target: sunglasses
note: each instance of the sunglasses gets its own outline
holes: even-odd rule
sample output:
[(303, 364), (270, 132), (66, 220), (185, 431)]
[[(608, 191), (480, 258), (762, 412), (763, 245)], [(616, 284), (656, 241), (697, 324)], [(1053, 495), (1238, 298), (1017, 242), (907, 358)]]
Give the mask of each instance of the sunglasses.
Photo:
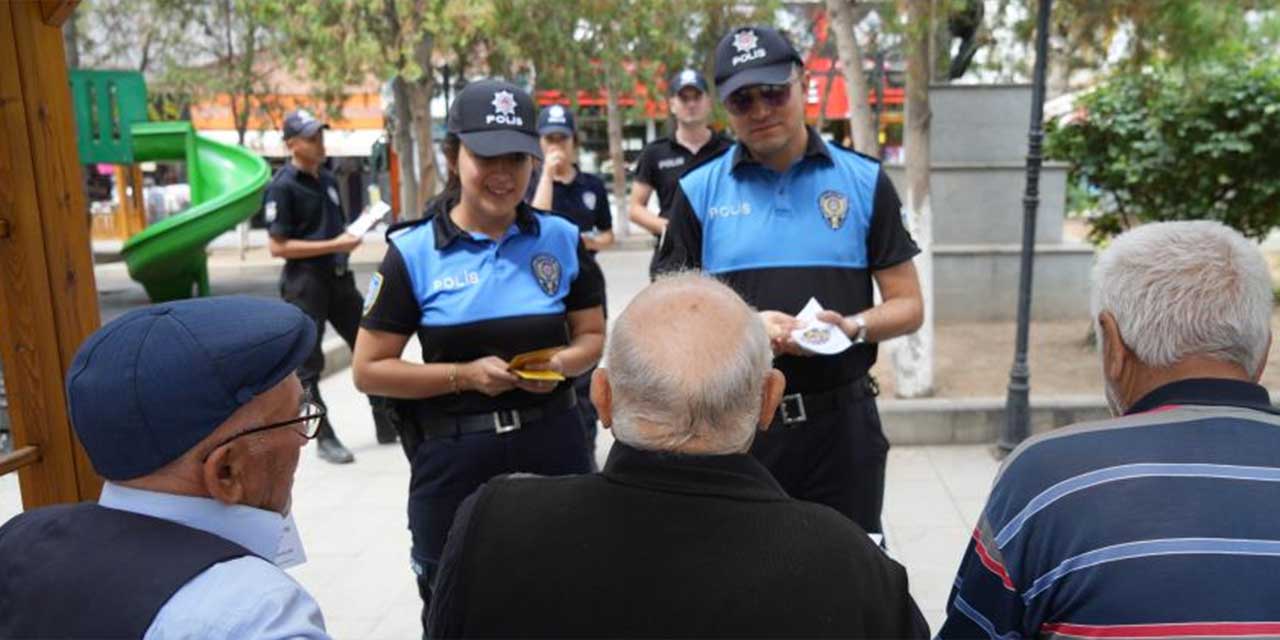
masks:
[(301, 404), (298, 417), (292, 419), (265, 425), (243, 431), (223, 440), (209, 450), (202, 460), (203, 464), (217, 449), (243, 436), (291, 425), (297, 433), (306, 439), (314, 439), (317, 435), (322, 419), (327, 413), (325, 409), (317, 403), (305, 399)]
[(787, 80), (786, 84), (768, 84), (756, 85), (734, 91), (724, 101), (725, 108), (732, 116), (743, 116), (750, 112), (758, 99), (771, 109), (781, 108), (790, 100), (792, 87), (798, 75)]

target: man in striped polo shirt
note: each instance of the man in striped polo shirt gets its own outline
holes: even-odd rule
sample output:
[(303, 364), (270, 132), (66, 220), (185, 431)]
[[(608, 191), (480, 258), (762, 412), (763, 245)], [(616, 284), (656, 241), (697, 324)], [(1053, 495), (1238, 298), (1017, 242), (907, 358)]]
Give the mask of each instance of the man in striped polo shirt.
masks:
[(1268, 266), (1256, 246), (1234, 231), (1211, 221), (1149, 224), (1117, 237), (1095, 266), (1092, 312), (1101, 346), (1106, 397), (1117, 418), (1057, 430), (1026, 441), (1006, 461), (970, 541), (951, 594), (940, 638), (978, 637), (1133, 638), (1280, 636), (1280, 417), (1259, 381), (1270, 345), (1273, 292)]

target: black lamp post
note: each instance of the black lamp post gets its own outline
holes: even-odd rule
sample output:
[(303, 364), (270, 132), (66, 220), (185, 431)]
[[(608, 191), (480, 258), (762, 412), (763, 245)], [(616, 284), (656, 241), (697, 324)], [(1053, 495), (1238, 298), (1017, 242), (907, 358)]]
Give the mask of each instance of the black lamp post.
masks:
[(1039, 0), (1036, 37), (1036, 56), (1034, 65), (1028, 152), (1026, 164), (1026, 180), (1024, 194), (1024, 217), (1020, 270), (1016, 348), (1007, 394), (1005, 423), (997, 445), (998, 453), (1005, 455), (1028, 436), (1030, 423), (1029, 398), (1029, 369), (1027, 361), (1036, 221), (1039, 203), (1038, 187), (1042, 160), (1041, 151), (1043, 132), (1043, 108), (1045, 89), (1045, 76), (1048, 51), (1048, 31), (1052, 0)]

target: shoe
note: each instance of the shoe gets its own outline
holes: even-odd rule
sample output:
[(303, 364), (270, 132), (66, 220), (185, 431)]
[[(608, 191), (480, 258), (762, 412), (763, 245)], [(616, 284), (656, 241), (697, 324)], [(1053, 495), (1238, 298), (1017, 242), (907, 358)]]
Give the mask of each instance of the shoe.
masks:
[(334, 464), (345, 464), (354, 462), (354, 455), (335, 437), (323, 438), (317, 440), (317, 449), (318, 455), (321, 459)]
[(392, 421), (385, 411), (374, 410), (373, 415), (375, 425), (376, 439), (379, 444), (392, 444), (398, 441), (398, 433)]

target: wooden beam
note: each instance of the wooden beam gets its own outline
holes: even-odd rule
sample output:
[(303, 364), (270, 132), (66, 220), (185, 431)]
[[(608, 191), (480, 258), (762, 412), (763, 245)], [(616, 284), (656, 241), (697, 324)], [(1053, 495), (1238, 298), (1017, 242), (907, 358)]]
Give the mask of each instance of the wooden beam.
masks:
[(30, 465), (34, 464), (39, 461), (40, 457), (39, 448), (31, 446), (27, 446), (18, 449), (8, 454), (0, 455), (0, 475), (4, 475), (11, 472)]
[(0, 239), (0, 335), (0, 356), (4, 363), (16, 447), (39, 446), (41, 461), (18, 472), (25, 507), (97, 498), (100, 482), (70, 428), (63, 391), (64, 377), (79, 344), (98, 325), (99, 317), (88, 236), (89, 231), (75, 140), (61, 30), (45, 25), (42, 5), (19, 1), (0, 8), (0, 59), (17, 62), (0, 68), (0, 217), (10, 222), (10, 237)]
[(43, 24), (50, 27), (61, 28), (64, 23), (73, 13), (79, 4), (81, 0), (40, 0), (41, 16)]

